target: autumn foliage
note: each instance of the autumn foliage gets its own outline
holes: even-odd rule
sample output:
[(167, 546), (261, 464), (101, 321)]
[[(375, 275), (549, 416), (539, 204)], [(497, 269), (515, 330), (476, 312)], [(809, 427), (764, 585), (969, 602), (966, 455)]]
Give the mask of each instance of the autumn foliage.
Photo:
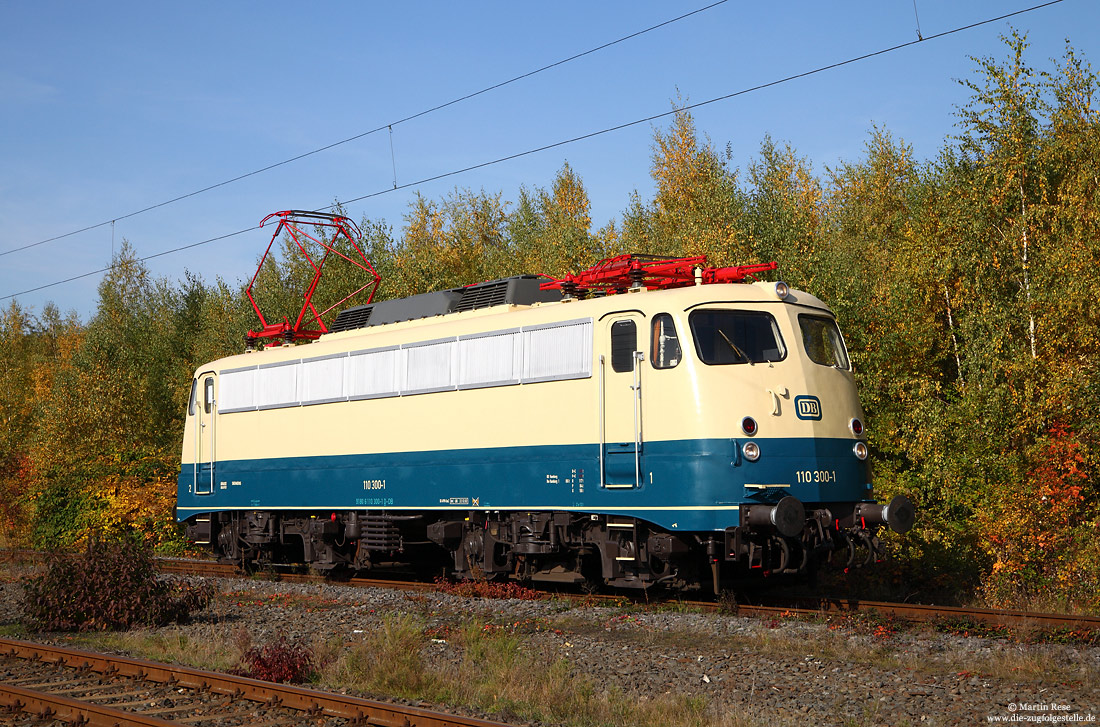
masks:
[(1048, 433), (1048, 439), (1038, 447), (1033, 467), (1024, 483), (1003, 493), (1003, 499), (994, 510), (995, 516), (982, 516), (981, 525), (993, 557), (991, 571), (982, 587), (989, 602), (1004, 606), (1035, 603), (1055, 607), (1089, 605), (1095, 600), (1096, 575), (1100, 570), (1100, 514), (1093, 493), (1089, 492), (1089, 468), (1081, 442), (1064, 425), (1056, 424)]
[(160, 579), (150, 549), (132, 537), (108, 540), (92, 539), (80, 554), (52, 553), (45, 570), (24, 580), (24, 622), (28, 628), (38, 631), (94, 631), (127, 629), (138, 625), (159, 626), (175, 621), (184, 623), (193, 611), (203, 609), (215, 594), (213, 588), (207, 585)]
[(278, 683), (301, 683), (307, 681), (315, 668), (313, 652), (306, 646), (288, 641), (284, 634), (274, 641), (260, 646), (251, 647), (240, 657), (243, 667), (238, 673), (247, 677)]
[[(1072, 47), (1047, 70), (1029, 66), (1026, 38), (1011, 33), (1004, 58), (976, 58), (964, 85), (971, 97), (957, 112), (956, 132), (928, 162), (884, 128), (872, 127), (862, 156), (819, 172), (790, 145), (765, 138), (756, 150), (716, 148), (685, 111), (653, 133), (651, 192), (635, 191), (619, 218), (594, 229), (589, 197), (578, 172), (566, 163), (547, 187), (522, 187), (513, 203), (500, 193), (458, 189), (441, 199), (415, 198), (398, 231), (385, 221), (363, 219), (361, 245), (384, 278), (378, 298), (397, 297), (523, 273), (562, 275), (619, 252), (708, 256), (716, 266), (777, 260), (781, 278), (824, 299), (836, 310), (850, 350), (868, 420), (879, 497), (908, 493), (921, 513), (915, 530), (904, 538), (885, 536), (895, 558), (885, 583), (907, 598), (980, 599), (998, 605), (1068, 607), (1100, 611), (1100, 416), (1100, 118), (1095, 107), (1097, 75)], [(201, 363), (240, 350), (243, 333), (255, 324), (241, 283), (154, 280), (125, 246), (101, 285), (98, 309), (86, 324), (49, 307), (36, 315), (14, 303), (0, 313), (0, 340), (6, 364), (0, 395), (0, 515), (10, 540), (50, 547), (75, 544), (102, 530), (132, 530), (160, 548), (180, 547), (171, 517), (183, 417), (193, 370)], [(256, 291), (266, 311), (296, 312), (311, 270), (284, 246), (259, 275)], [(364, 283), (354, 270), (333, 270), (314, 297), (322, 306)]]

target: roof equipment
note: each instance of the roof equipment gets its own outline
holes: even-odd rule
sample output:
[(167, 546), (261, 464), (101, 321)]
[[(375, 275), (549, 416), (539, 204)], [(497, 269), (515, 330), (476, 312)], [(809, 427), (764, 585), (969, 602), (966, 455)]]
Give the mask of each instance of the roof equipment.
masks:
[[(289, 343), (301, 339), (315, 339), (329, 331), (322, 319), (325, 314), (365, 290), (370, 289), (366, 302), (370, 303), (379, 285), (381, 278), (366, 257), (358, 243), (362, 234), (353, 221), (346, 216), (299, 210), (287, 210), (270, 214), (261, 221), (260, 228), (275, 218), (278, 223), (253, 277), (245, 291), (260, 321), (261, 330), (246, 333), (246, 344), (251, 350), (257, 339), (277, 339), (268, 345), (277, 345), (280, 338)], [(312, 278), (303, 294), (304, 301), (293, 325), (286, 316), (281, 322), (269, 323), (253, 296), (253, 288), (275, 240), (284, 230), (314, 271)], [(330, 255), (341, 258), (370, 276), (370, 280), (321, 312), (315, 308), (312, 299)], [(337, 247), (342, 235), (351, 246), (343, 251)], [(325, 251), (317, 257), (319, 250), (307, 243), (313, 243)], [(305, 230), (306, 225), (313, 228), (313, 236)], [(326, 240), (325, 230), (332, 231)], [(314, 248), (314, 255), (310, 255), (310, 247)], [(307, 320), (307, 310), (313, 319)]]
[(706, 267), (706, 255), (677, 258), (664, 258), (657, 256), (627, 253), (603, 260), (590, 268), (541, 285), (542, 290), (561, 290), (563, 295), (583, 297), (590, 293), (605, 294), (619, 293), (631, 289), (661, 289), (681, 287), (698, 284), (737, 283), (743, 282), (748, 278), (756, 279), (757, 274), (777, 269), (777, 262), (727, 267)]

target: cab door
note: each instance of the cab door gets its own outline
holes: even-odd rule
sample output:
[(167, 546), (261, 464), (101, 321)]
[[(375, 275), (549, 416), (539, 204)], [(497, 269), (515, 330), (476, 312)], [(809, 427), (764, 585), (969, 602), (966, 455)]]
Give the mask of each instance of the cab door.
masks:
[(208, 372), (199, 376), (198, 381), (196, 415), (195, 477), (194, 488), (195, 495), (213, 495), (215, 479), (217, 402), (216, 397), (216, 373)]
[(642, 399), (643, 395), (643, 368), (644, 354), (641, 350), (645, 317), (639, 312), (623, 312), (606, 318), (602, 333), (604, 353), (599, 358), (602, 395), (601, 483), (604, 488), (635, 488), (641, 485), (644, 432)]

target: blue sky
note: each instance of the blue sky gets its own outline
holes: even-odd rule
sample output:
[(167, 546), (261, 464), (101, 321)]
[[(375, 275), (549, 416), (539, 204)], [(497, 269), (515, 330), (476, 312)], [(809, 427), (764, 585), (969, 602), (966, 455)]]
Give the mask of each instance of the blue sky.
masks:
[[(708, 2), (503, 3), (75, 2), (2, 0), (0, 4), (0, 252), (94, 225), (339, 141), (705, 6)], [(764, 3), (730, 0), (695, 16), (393, 128), (393, 154), (400, 185), (666, 111), (678, 94), (695, 103), (912, 40), (931, 35), (1037, 4), (1040, 0), (915, 0), (898, 0)], [(810, 159), (818, 171), (861, 157), (868, 132), (876, 123), (913, 147), (918, 159), (934, 158), (955, 128), (955, 108), (968, 97), (955, 80), (972, 74), (971, 55), (1006, 57), (999, 36), (1013, 26), (1029, 34), (1031, 64), (1045, 69), (1062, 54), (1066, 38), (1087, 58), (1100, 66), (1100, 2), (1065, 0), (1060, 4), (697, 109), (696, 124), (720, 149), (730, 143), (737, 167), (746, 168), (767, 133)], [(389, 134), (382, 132), (116, 223), (114, 247), (126, 237), (141, 257), (254, 226), (268, 213), (289, 208), (310, 209), (392, 188), (394, 173)], [(520, 185), (547, 187), (566, 160), (586, 183), (596, 226), (619, 218), (633, 190), (650, 197), (649, 165), (654, 124), (646, 124), (348, 205), (350, 216), (383, 219), (398, 230), (416, 192), (437, 200), (458, 186), (516, 197)], [(0, 257), (0, 306), (14, 293), (101, 268), (111, 259), (112, 229), (109, 225)], [(148, 262), (155, 274), (177, 280), (187, 271), (233, 281), (250, 277), (269, 235), (260, 230)], [(37, 312), (47, 300), (87, 318), (96, 308), (98, 275), (17, 297)]]

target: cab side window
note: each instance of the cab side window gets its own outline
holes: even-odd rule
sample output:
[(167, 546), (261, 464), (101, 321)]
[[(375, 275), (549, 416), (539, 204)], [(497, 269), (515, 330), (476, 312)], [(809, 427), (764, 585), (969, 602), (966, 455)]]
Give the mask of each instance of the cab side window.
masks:
[(204, 382), (204, 409), (205, 413), (209, 414), (212, 412), (212, 408), (214, 401), (214, 382), (213, 378), (207, 378)]
[(197, 379), (193, 379), (191, 387), (189, 399), (188, 414), (192, 417), (196, 411), (196, 404), (198, 385)]
[(637, 349), (637, 328), (634, 320), (621, 320), (613, 323), (611, 327), (611, 360), (613, 372), (626, 372), (633, 371), (635, 362), (634, 353)]
[(674, 322), (670, 314), (662, 313), (654, 317), (651, 329), (651, 365), (657, 369), (666, 369), (675, 367), (681, 360), (682, 354)]
[(816, 316), (800, 314), (798, 318), (804, 344), (808, 357), (817, 364), (844, 370), (850, 370), (850, 363), (842, 337), (836, 323), (833, 319), (822, 316)]

